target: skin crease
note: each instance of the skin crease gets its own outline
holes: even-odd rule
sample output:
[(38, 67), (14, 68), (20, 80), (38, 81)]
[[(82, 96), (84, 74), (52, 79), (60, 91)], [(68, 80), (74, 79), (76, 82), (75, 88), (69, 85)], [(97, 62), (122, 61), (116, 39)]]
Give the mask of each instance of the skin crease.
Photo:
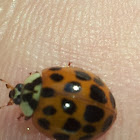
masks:
[[(111, 129), (103, 136), (98, 139), (101, 140), (139, 140), (140, 134), (140, 72), (140, 25), (140, 3), (136, 0), (123, 0), (119, 1), (113, 0), (109, 1), (103, 0), (70, 0), (72, 1), (64, 0), (42, 0), (30, 1), (26, 0), (22, 1), (18, 0), (0, 0), (0, 66), (0, 78), (7, 80), (10, 84), (14, 85), (25, 80), (30, 72), (40, 71), (45, 68), (55, 66), (67, 66), (68, 62), (71, 61), (73, 66), (79, 67), (93, 72), (100, 76), (105, 82), (111, 90), (116, 100), (118, 114), (117, 119)], [(49, 140), (47, 137), (40, 133), (38, 131), (33, 125), (31, 120), (25, 121), (22, 117), (19, 121), (17, 118), (21, 112), (18, 106), (13, 105), (0, 110), (0, 140), (12, 140), (16, 139), (25, 140)], [(9, 90), (6, 88), (4, 83), (0, 83), (0, 106), (5, 105), (8, 101), (8, 96)], [(27, 130), (28, 126), (31, 130)]]

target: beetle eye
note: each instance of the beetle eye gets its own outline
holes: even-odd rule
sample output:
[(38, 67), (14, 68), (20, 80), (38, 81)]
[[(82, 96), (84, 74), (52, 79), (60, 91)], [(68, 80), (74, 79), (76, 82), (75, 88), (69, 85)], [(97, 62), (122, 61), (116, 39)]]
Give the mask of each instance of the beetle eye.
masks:
[(15, 88), (19, 91), (21, 91), (23, 86), (23, 84), (17, 84)]
[(15, 90), (11, 90), (9, 93), (9, 98), (13, 99), (15, 94)]
[(15, 104), (20, 104), (21, 100), (21, 96), (19, 95), (13, 100)]

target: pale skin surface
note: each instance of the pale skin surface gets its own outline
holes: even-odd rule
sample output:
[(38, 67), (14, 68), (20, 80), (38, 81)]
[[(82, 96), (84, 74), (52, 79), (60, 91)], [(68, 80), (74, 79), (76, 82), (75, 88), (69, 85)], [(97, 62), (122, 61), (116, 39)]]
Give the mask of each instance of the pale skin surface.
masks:
[[(70, 60), (74, 66), (89, 70), (98, 75), (104, 80), (111, 90), (116, 100), (118, 113), (117, 120), (110, 130), (98, 140), (139, 140), (140, 134), (140, 64), (140, 5), (139, 0), (123, 0), (119, 1), (114, 0), (110, 1), (100, 0), (75, 0), (67, 1), (59, 0), (55, 1), (43, 0), (30, 1), (26, 0), (22, 1), (18, 0), (0, 0), (0, 77), (6, 80), (13, 85), (22, 82), (26, 79), (30, 72), (40, 71), (46, 67), (59, 66), (66, 66)], [(39, 132), (33, 125), (31, 121), (26, 121), (22, 118), (19, 122), (17, 119), (20, 113), (19, 107), (14, 105), (0, 109), (0, 140), (13, 140), (17, 139), (24, 140), (48, 140), (48, 138)], [(4, 83), (0, 83), (0, 107), (8, 102), (8, 94), (9, 90), (5, 87)], [(30, 130), (26, 131), (29, 126)]]

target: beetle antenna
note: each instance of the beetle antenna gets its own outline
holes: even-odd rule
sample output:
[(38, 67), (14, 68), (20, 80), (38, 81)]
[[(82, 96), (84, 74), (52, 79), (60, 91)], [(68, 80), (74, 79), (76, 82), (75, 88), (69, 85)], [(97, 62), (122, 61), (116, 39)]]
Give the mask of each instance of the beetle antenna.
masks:
[(10, 87), (11, 90), (15, 88), (6, 81), (2, 79), (0, 79), (0, 81), (4, 82), (5, 84), (6, 82), (6, 86), (9, 90)]
[(72, 62), (69, 61), (68, 66), (69, 68), (71, 66)]
[[(12, 90), (15, 88), (12, 86), (6, 81), (2, 79), (0, 79), (0, 81), (4, 82), (5, 84), (6, 82), (6, 86), (9, 90), (9, 88)], [(7, 106), (12, 105), (13, 105), (13, 100), (11, 98), (8, 103), (7, 104), (7, 105), (0, 106), (0, 109)]]
[(5, 107), (8, 106), (13, 105), (14, 104), (12, 99), (10, 99), (8, 103), (7, 104), (7, 105), (0, 106), (0, 109)]

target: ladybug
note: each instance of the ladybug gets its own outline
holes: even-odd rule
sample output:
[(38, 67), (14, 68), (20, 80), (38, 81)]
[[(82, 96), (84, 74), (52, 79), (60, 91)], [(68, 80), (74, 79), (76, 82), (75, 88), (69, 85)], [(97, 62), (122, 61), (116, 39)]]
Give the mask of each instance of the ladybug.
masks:
[(42, 75), (38, 72), (32, 74), (25, 80), (23, 84), (19, 83), (9, 92), (9, 96), (12, 101), (17, 105), (19, 105), (21, 110), (26, 118), (32, 118), (33, 123), (38, 130), (47, 136), (53, 139), (60, 140), (88, 140), (96, 138), (100, 136), (106, 132), (112, 125), (116, 118), (116, 106), (114, 98), (112, 94), (108, 88), (102, 80), (97, 76), (92, 73), (76, 67), (51, 67), (42, 71)]

